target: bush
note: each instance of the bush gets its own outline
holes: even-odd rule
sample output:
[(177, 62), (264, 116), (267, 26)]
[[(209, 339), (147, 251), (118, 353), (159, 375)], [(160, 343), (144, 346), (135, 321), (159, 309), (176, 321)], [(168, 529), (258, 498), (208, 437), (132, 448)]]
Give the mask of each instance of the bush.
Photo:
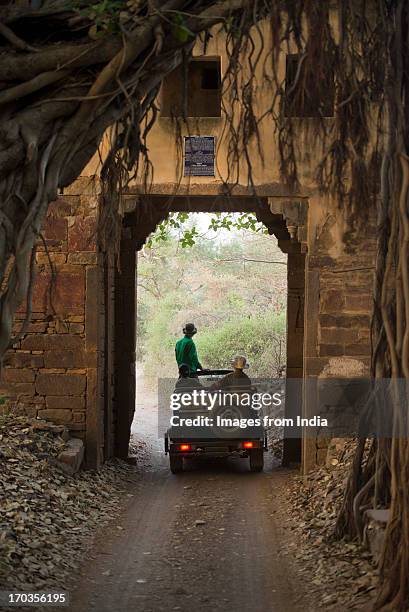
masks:
[(216, 368), (229, 368), (232, 357), (237, 354), (244, 354), (249, 362), (252, 377), (274, 377), (278, 375), (281, 368), (285, 365), (286, 353), (285, 341), (286, 335), (286, 324), (285, 313), (276, 313), (268, 312), (251, 318), (239, 318), (228, 322), (217, 328), (202, 330), (196, 340), (199, 356), (203, 367)]

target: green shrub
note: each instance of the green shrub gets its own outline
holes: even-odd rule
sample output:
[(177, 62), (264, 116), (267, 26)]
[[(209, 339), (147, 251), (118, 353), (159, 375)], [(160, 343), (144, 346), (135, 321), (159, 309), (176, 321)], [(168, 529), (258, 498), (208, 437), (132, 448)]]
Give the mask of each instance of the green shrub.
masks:
[(224, 368), (230, 366), (231, 359), (237, 354), (244, 354), (249, 362), (252, 376), (263, 377), (272, 377), (277, 375), (280, 369), (285, 363), (286, 353), (285, 348), (286, 326), (285, 313), (278, 314), (270, 312), (250, 318), (240, 318), (230, 321), (216, 328), (202, 330), (196, 341), (201, 362), (204, 367), (215, 368), (219, 367)]

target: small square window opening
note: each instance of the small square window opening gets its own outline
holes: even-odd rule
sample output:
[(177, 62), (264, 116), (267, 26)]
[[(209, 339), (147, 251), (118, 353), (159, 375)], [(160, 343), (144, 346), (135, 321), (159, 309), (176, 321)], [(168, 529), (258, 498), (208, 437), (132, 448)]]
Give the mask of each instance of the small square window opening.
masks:
[[(163, 81), (161, 95), (161, 117), (183, 116), (185, 112), (188, 117), (221, 117), (221, 71), (220, 58), (196, 57), (190, 60), (187, 67), (180, 66), (167, 76)], [(186, 98), (183, 97), (186, 90)]]

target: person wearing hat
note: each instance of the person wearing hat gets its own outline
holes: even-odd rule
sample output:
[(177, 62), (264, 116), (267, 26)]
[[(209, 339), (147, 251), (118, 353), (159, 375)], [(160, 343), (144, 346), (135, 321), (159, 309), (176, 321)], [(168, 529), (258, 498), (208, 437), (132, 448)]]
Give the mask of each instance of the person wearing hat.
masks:
[(178, 368), (183, 365), (189, 366), (190, 376), (197, 376), (197, 370), (201, 370), (203, 369), (199, 361), (195, 344), (192, 337), (197, 333), (197, 329), (193, 323), (187, 323), (183, 329), (184, 337), (177, 341), (175, 348), (175, 354)]
[(231, 363), (234, 369), (233, 372), (226, 375), (220, 380), (213, 384), (210, 388), (213, 390), (223, 390), (237, 392), (250, 391), (252, 383), (250, 378), (243, 370), (249, 367), (249, 366), (245, 357), (241, 355), (238, 355), (233, 358)]

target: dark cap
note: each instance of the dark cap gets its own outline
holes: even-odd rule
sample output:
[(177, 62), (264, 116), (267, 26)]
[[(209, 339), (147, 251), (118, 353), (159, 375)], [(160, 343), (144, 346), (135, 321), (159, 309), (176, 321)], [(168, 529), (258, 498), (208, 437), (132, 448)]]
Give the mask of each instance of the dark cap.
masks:
[(183, 333), (188, 334), (194, 334), (198, 331), (193, 323), (187, 323), (183, 329)]

